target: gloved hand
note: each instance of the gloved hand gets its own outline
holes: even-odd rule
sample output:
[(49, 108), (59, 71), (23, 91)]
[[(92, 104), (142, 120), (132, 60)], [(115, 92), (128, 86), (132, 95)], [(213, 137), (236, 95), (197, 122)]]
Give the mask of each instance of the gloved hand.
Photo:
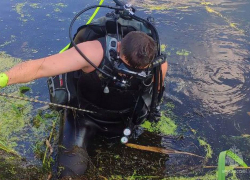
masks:
[(6, 86), (7, 86), (8, 82), (8, 76), (4, 73), (0, 73), (0, 88), (2, 88)]

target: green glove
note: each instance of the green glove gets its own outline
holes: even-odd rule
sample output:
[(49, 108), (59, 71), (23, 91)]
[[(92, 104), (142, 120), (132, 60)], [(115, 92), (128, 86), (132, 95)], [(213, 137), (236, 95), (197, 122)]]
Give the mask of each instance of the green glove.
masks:
[(8, 82), (8, 76), (4, 73), (0, 73), (0, 88), (2, 88), (6, 86), (7, 86)]

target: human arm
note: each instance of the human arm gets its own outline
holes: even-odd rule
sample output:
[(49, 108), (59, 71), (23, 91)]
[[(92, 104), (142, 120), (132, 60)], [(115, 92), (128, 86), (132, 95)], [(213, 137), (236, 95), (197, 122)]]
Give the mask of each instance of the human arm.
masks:
[(168, 66), (167, 62), (166, 62), (161, 65), (162, 73), (162, 84), (164, 84), (164, 80), (167, 72)]
[[(5, 73), (8, 77), (8, 85), (12, 84), (21, 83), (25, 83), (39, 78), (53, 76), (64, 73), (74, 71), (81, 69), (86, 72), (89, 72), (95, 69), (77, 52), (75, 48), (72, 48), (62, 53), (58, 54), (39, 59), (26, 61), (18, 64)], [(77, 45), (82, 52), (95, 64), (98, 66), (100, 64), (103, 54), (101, 44), (97, 41), (89, 41)]]
[[(160, 107), (159, 103), (160, 105), (159, 99), (161, 99), (163, 95), (163, 92), (165, 88), (164, 87), (164, 80), (167, 72), (168, 66), (167, 62), (166, 62), (161, 65), (162, 75), (162, 82), (161, 84), (160, 82), (160, 78), (159, 80), (158, 91), (159, 95), (158, 93), (158, 98), (154, 99), (156, 100), (155, 103), (155, 108), (150, 115), (149, 118), (150, 121), (155, 122), (159, 121), (161, 116)], [(161, 88), (164, 88), (162, 90), (161, 92)], [(162, 87), (160, 85), (162, 84)]]

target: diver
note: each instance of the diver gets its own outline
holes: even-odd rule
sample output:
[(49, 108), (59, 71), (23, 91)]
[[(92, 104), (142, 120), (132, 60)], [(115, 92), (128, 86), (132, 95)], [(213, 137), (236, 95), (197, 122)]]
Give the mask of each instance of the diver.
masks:
[(160, 44), (158, 34), (153, 25), (147, 20), (141, 19), (134, 15), (134, 9), (127, 5), (122, 8), (123, 5), (118, 4), (114, 11), (88, 25), (84, 25), (78, 28), (77, 32), (72, 40), (69, 48), (61, 53), (39, 59), (30, 60), (18, 64), (6, 72), (0, 73), (0, 88), (13, 84), (20, 83), (26, 83), (39, 78), (48, 77), (48, 85), (51, 102), (73, 106), (90, 111), (91, 112), (78, 112), (74, 113), (71, 111), (61, 110), (65, 114), (61, 120), (59, 145), (61, 144), (58, 155), (58, 165), (59, 177), (66, 177), (64, 176), (77, 177), (83, 175), (87, 168), (88, 160), (88, 155), (87, 151), (89, 142), (94, 138), (96, 134), (125, 136), (120, 140), (125, 144), (135, 127), (143, 122), (146, 118), (155, 120), (155, 115), (157, 112), (157, 105), (160, 103), (164, 89), (163, 84), (167, 69), (167, 63), (164, 56), (160, 50)]

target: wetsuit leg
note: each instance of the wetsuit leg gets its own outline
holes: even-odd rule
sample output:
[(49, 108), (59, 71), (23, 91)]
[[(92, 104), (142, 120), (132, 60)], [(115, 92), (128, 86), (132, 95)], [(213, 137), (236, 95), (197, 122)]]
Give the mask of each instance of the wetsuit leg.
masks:
[(69, 113), (65, 110), (63, 119), (61, 117), (60, 132), (59, 144), (58, 163), (58, 170), (59, 178), (67, 176), (75, 177), (76, 176), (80, 176), (84, 174), (87, 168), (88, 164), (88, 155), (87, 150), (88, 143), (94, 136), (96, 132), (95, 128), (89, 125), (88, 117), (79, 118), (75, 118), (70, 110)]

